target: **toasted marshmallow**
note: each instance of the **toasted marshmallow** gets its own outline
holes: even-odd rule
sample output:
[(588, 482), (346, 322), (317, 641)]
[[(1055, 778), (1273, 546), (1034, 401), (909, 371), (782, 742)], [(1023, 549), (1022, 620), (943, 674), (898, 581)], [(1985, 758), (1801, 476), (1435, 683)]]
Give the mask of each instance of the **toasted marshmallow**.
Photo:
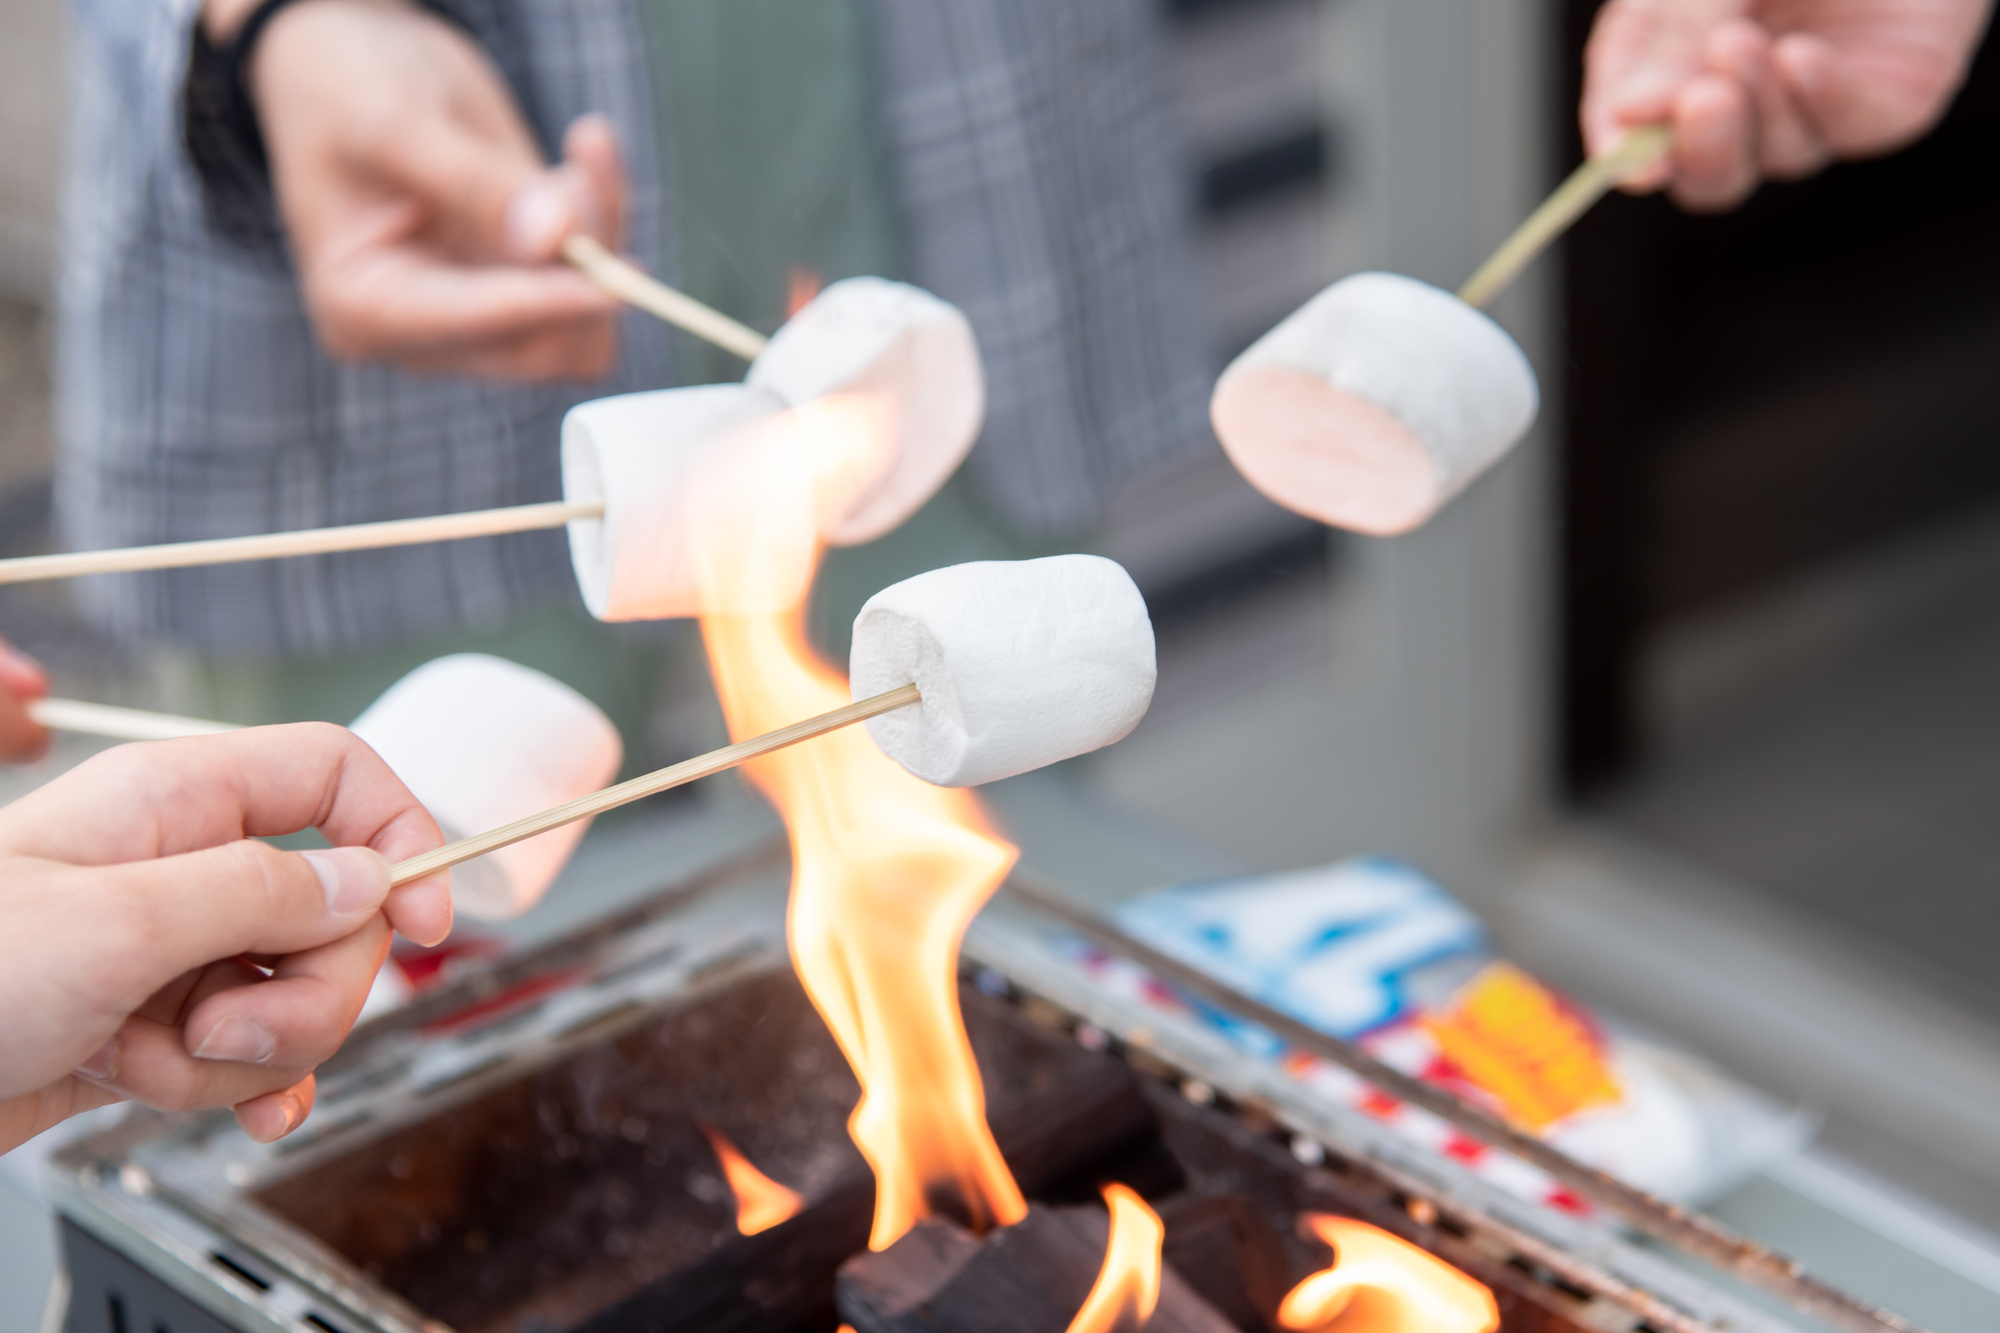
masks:
[(562, 427), (562, 469), (565, 500), (604, 504), (603, 516), (572, 521), (568, 526), (572, 561), (586, 608), (601, 621), (624, 621), (695, 616), (700, 610), (687, 504), (689, 490), (711, 452), (727, 447), (733, 434), (783, 410), (784, 404), (768, 392), (746, 385), (715, 385), (628, 394), (585, 402), (569, 410)]
[(1395, 535), (1417, 527), (1522, 439), (1537, 417), (1538, 389), (1532, 366), (1513, 340), (1493, 320), (1449, 293), (1401, 275), (1362, 272), (1332, 284), (1241, 354), (1221, 376), (1211, 402), (1211, 418), (1226, 451), (1247, 480), (1279, 504), (1319, 521), (1373, 535)]
[[(458, 654), (437, 659), (404, 676), (356, 719), (351, 729), (383, 759), (438, 822), (448, 842), (474, 835), (598, 790), (614, 779), (623, 759), (622, 742), (612, 722), (584, 696), (541, 672), (485, 654)], [(590, 821), (579, 820), (461, 864), (451, 872), (454, 908), (477, 918), (499, 919), (520, 915), (539, 901), (567, 863)]]
[(919, 575), (879, 592), (864, 605), (854, 624), (849, 680), (854, 699), (865, 699), (913, 681), (923, 702), (873, 718), (866, 724), (879, 746), (909, 772), (939, 786), (968, 786), (998, 780), (1110, 745), (1132, 731), (1149, 706), (1155, 682), (1154, 637), (1143, 597), (1121, 566), (1099, 556), (1069, 555), (1019, 562), (972, 562)]
[(879, 474), (826, 529), (827, 541), (842, 546), (866, 543), (896, 528), (935, 494), (968, 454), (984, 422), (985, 396), (983, 372), (971, 326), (956, 308), (917, 287), (873, 277), (854, 277), (831, 284), (781, 327), (752, 365), (745, 382), (795, 407), (832, 395), (855, 394), (877, 397), (885, 407), (892, 446), (886, 453)]

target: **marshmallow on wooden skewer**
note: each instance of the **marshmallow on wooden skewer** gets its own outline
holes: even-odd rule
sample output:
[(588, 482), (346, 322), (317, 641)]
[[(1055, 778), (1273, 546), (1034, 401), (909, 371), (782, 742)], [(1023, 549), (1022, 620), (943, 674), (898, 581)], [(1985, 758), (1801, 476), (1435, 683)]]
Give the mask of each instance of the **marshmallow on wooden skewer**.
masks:
[(1154, 638), (1144, 599), (1121, 566), (1098, 556), (1069, 555), (1019, 562), (977, 562), (936, 570), (896, 584), (870, 598), (855, 621), (850, 665), (851, 691), (858, 700), (913, 682), (923, 695), (920, 708), (884, 713), (867, 724), (883, 751), (914, 775), (940, 786), (970, 786), (1014, 775), (1109, 745), (1129, 733), (1148, 709), (1155, 681)]
[(891, 444), (880, 473), (828, 527), (825, 535), (834, 546), (867, 543), (897, 527), (934, 494), (969, 452), (983, 423), (985, 396), (983, 372), (971, 325), (955, 307), (914, 286), (874, 277), (856, 277), (833, 283), (799, 310), (774, 336), (752, 364), (745, 381), (797, 407), (832, 395), (857, 394), (876, 397), (886, 411)]
[(1450, 293), (1401, 275), (1364, 272), (1336, 282), (1242, 353), (1218, 381), (1211, 406), (1212, 420), (1228, 454), (1246, 479), (1278, 503), (1323, 522), (1376, 535), (1403, 533), (1419, 525), (1513, 446), (1533, 424), (1539, 403), (1536, 379), (1527, 358), (1497, 323)]
[[(565, 417), (562, 455), (566, 501), (598, 512), (570, 523), (572, 559), (586, 605), (601, 620), (615, 621), (693, 616), (707, 610), (746, 614), (772, 611), (805, 595), (814, 564), (809, 553), (862, 508), (871, 508), (886, 481), (897, 487), (898, 411), (886, 395), (855, 391), (831, 391), (788, 409), (773, 395), (746, 383), (633, 394), (581, 404)], [(705, 606), (700, 591), (700, 559), (726, 558), (741, 572), (740, 558), (784, 579), (732, 578), (728, 606)], [(929, 496), (904, 490), (893, 507), (896, 523)]]
[[(402, 678), (355, 720), (351, 729), (382, 757), (454, 841), (596, 790), (614, 778), (624, 756), (617, 729), (590, 701), (550, 676), (483, 653), (439, 657)], [(476, 918), (499, 919), (518, 915), (537, 903), (565, 866), (589, 823), (583, 819), (463, 863), (452, 877), (454, 907)]]
[[(856, 623), (851, 668), (854, 703), (526, 816), (392, 866), (391, 884), (407, 883), (853, 724), (867, 721), (878, 746), (914, 775), (939, 785), (963, 786), (1003, 778), (1111, 744), (1131, 731), (1150, 704), (1155, 675), (1153, 635), (1142, 597), (1120, 566), (1098, 557), (1074, 555), (1016, 563), (983, 562), (934, 571), (888, 588), (867, 603)], [(877, 729), (884, 718), (901, 718), (904, 726)]]
[(1325, 523), (1388, 536), (1414, 529), (1519, 441), (1533, 423), (1539, 398), (1532, 368), (1512, 339), (1479, 312), (1609, 190), (1656, 160), (1672, 143), (1666, 125), (1632, 129), (1620, 142), (1582, 164), (1535, 210), (1453, 296), (1409, 278), (1371, 272), (1336, 282), (1236, 358), (1216, 386), (1210, 414), (1225, 448), (1247, 479), (1279, 503)]
[(573, 564), (585, 605), (598, 620), (622, 621), (693, 616), (700, 611), (685, 494), (709, 450), (723, 447), (734, 430), (782, 411), (785, 404), (767, 392), (747, 385), (715, 385), (635, 393), (590, 401), (572, 408), (563, 421), (561, 455), (565, 500), (603, 505), (602, 516), (571, 521), (569, 535)]
[[(971, 448), (984, 416), (984, 380), (970, 327), (957, 310), (916, 287), (860, 277), (831, 285), (770, 341), (732, 324), (759, 348), (750, 383), (633, 394), (581, 404), (564, 420), (565, 501), (421, 518), (0, 560), (0, 584), (111, 573), (169, 569), (394, 547), (571, 526), (572, 550), (586, 601), (601, 619), (622, 620), (695, 614), (673, 520), (681, 477), (721, 434), (761, 415), (830, 399), (867, 399), (882, 408), (888, 448), (838, 512), (828, 515), (820, 535), (835, 545), (863, 544), (895, 528), (934, 494)], [(650, 572), (641, 548), (651, 548), (665, 563)], [(659, 286), (622, 261), (616, 261), (640, 285)], [(616, 521), (606, 513), (615, 497), (621, 513)]]
[(834, 394), (863, 393), (879, 395), (893, 409), (895, 446), (879, 481), (859, 495), (852, 510), (824, 534), (835, 545), (859, 545), (891, 531), (935, 493), (973, 445), (984, 417), (984, 380), (970, 325), (957, 309), (918, 288), (876, 277), (857, 277), (835, 282), (809, 302), (769, 339), (672, 288), (580, 233), (565, 240), (562, 253), (602, 289), (753, 363), (745, 382), (773, 392), (793, 407)]
[(858, 393), (877, 395), (891, 410), (893, 447), (882, 475), (824, 535), (834, 545), (858, 545), (890, 532), (934, 494), (972, 447), (984, 418), (984, 379), (969, 321), (954, 307), (917, 287), (871, 276), (843, 279), (817, 294), (769, 339), (677, 292), (583, 234), (567, 239), (563, 253), (605, 290), (752, 362), (745, 383), (770, 391), (792, 407), (829, 395)]

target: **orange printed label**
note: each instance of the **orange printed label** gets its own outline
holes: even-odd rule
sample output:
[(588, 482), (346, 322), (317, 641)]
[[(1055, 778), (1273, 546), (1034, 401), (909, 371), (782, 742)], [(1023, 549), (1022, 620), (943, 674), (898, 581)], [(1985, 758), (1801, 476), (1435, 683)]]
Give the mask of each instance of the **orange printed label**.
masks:
[(1621, 1101), (1622, 1093), (1591, 1027), (1536, 979), (1512, 964), (1496, 961), (1468, 982), (1445, 1008), (1420, 1018), (1421, 1024), (1464, 1078), (1495, 1098), (1507, 1119), (1536, 1132), (1580, 1110)]

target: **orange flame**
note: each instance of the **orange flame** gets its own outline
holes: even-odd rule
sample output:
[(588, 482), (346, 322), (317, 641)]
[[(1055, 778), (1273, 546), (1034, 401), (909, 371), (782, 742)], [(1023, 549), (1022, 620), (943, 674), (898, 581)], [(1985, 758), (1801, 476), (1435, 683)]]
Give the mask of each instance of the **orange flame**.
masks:
[(1489, 1288), (1415, 1245), (1362, 1221), (1321, 1214), (1307, 1214), (1304, 1220), (1318, 1237), (1336, 1251), (1333, 1266), (1304, 1280), (1287, 1295), (1278, 1310), (1278, 1322), (1286, 1329), (1327, 1333), (1491, 1333), (1499, 1328), (1499, 1311)]
[(1121, 1184), (1110, 1184), (1103, 1191), (1110, 1213), (1110, 1227), (1105, 1257), (1098, 1277), (1066, 1333), (1136, 1333), (1151, 1316), (1159, 1299), (1164, 1226), (1157, 1214), (1132, 1190)]
[[(1016, 1223), (1027, 1208), (986, 1124), (983, 1088), (960, 1015), (955, 981), (962, 934), (1013, 863), (1016, 850), (991, 832), (970, 793), (931, 786), (901, 770), (856, 726), (746, 764), (748, 779), (778, 807), (789, 828), (794, 866), (788, 934), (796, 972), (862, 1084), (849, 1132), (877, 1176), (870, 1249), (884, 1250), (931, 1210), (934, 1191), (953, 1188), (976, 1228)], [(711, 455), (719, 460), (696, 484), (694, 548), (705, 642), (730, 733), (739, 740), (843, 705), (851, 698), (843, 675), (814, 654), (804, 628), (804, 603), (822, 546), (817, 536), (874, 475), (888, 441), (885, 412), (872, 399), (849, 397), (822, 401), (768, 420)]]
[(702, 1129), (720, 1163), (737, 1204), (737, 1226), (741, 1235), (754, 1235), (778, 1225), (797, 1214), (804, 1205), (803, 1196), (767, 1176), (748, 1160), (718, 1128), (703, 1124)]
[(806, 266), (792, 265), (787, 268), (787, 284), (786, 317), (791, 318), (816, 297), (825, 285), (822, 275), (816, 270)]

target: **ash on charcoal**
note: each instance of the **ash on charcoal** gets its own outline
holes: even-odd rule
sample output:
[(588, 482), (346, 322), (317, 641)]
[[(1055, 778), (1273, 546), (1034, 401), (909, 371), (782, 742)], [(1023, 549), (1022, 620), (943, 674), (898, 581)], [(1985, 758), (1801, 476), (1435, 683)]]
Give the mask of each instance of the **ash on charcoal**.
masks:
[[(1096, 1281), (1108, 1241), (1108, 1220), (1101, 1209), (1053, 1208), (1038, 1205), (1019, 1223), (979, 1238), (952, 1222), (934, 1218), (921, 1223), (888, 1250), (856, 1256), (841, 1267), (837, 1289), (839, 1314), (860, 1333), (1064, 1333)], [(1159, 1303), (1145, 1326), (1146, 1333), (1236, 1333), (1236, 1328), (1166, 1266), (1162, 1268)]]

